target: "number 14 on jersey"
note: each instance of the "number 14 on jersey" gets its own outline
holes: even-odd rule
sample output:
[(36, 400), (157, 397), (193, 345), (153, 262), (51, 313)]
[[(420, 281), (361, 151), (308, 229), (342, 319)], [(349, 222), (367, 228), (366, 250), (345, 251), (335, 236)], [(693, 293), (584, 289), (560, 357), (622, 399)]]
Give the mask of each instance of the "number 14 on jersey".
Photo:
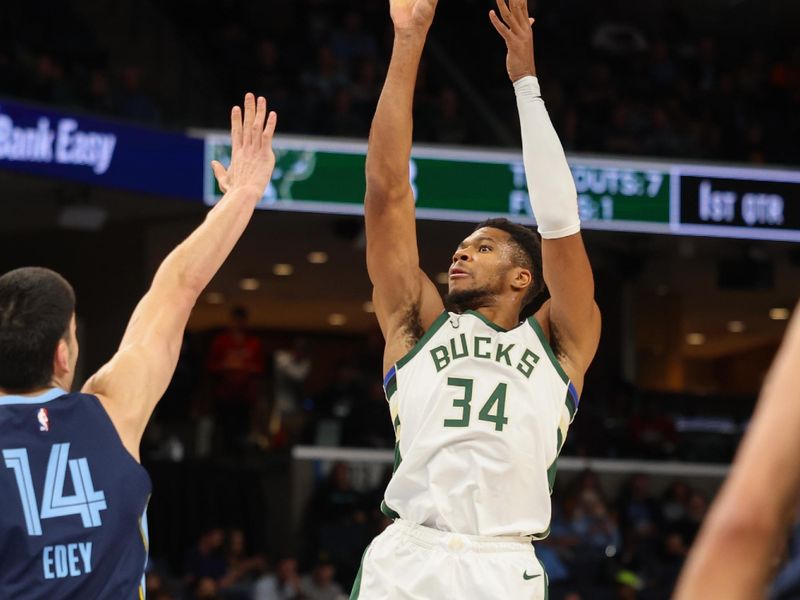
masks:
[[(7, 449), (2, 451), (6, 467), (14, 471), (19, 492), (28, 533), (32, 536), (42, 536), (41, 520), (72, 515), (79, 515), (85, 528), (98, 527), (102, 525), (100, 511), (108, 509), (103, 490), (95, 490), (86, 458), (68, 459), (70, 443), (61, 443), (52, 446), (45, 477), (41, 511), (37, 502), (27, 449), (23, 448)], [(70, 495), (64, 495), (67, 466), (69, 467), (74, 493)]]

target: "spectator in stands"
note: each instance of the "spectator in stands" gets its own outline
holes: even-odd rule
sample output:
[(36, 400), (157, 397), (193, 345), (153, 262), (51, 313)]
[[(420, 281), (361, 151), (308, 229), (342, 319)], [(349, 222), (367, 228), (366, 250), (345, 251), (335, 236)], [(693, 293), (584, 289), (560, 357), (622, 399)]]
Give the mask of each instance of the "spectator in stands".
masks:
[(577, 503), (575, 496), (570, 496), (566, 501), (553, 503), (553, 510), (550, 534), (546, 539), (536, 544), (536, 554), (545, 567), (549, 581), (557, 586), (563, 582), (571, 583), (574, 579), (578, 579), (585, 573), (577, 572), (572, 569), (576, 556), (576, 549), (581, 541), (572, 526), (572, 518)]
[(634, 414), (629, 420), (630, 436), (633, 442), (634, 455), (641, 458), (664, 458), (674, 455), (676, 443), (676, 434), (673, 420), (660, 410), (655, 399), (646, 398), (637, 403)]
[(218, 587), (216, 581), (209, 577), (204, 577), (198, 580), (197, 580), (193, 587), (193, 592), (192, 599), (195, 600), (222, 600), (221, 599), (218, 593)]
[[(285, 419), (295, 414), (302, 408), (305, 397), (305, 384), (311, 373), (312, 363), (308, 342), (305, 338), (297, 337), (291, 347), (277, 350), (274, 354), (274, 375), (273, 404), (270, 417), (269, 433), (272, 440), (272, 444), (280, 446), (281, 442), (275, 437), (280, 435), (285, 425)], [(287, 432), (283, 432), (284, 439)]]
[(333, 32), (331, 40), (331, 47), (334, 54), (342, 64), (348, 64), (357, 59), (364, 57), (375, 57), (377, 53), (377, 43), (374, 35), (364, 30), (362, 13), (359, 9), (352, 8), (346, 12), (343, 21), (342, 27)]
[(650, 556), (657, 543), (657, 529), (660, 510), (657, 503), (652, 496), (650, 489), (650, 479), (648, 475), (640, 473), (632, 476), (622, 493), (619, 502), (619, 518), (623, 538), (626, 544), (639, 550), (644, 555)]
[(145, 92), (143, 80), (145, 76), (141, 67), (137, 65), (126, 65), (121, 70), (119, 77), (119, 97), (116, 103), (119, 108), (119, 113), (126, 118), (150, 122), (158, 121), (160, 117), (159, 110), (149, 95)]
[(657, 559), (652, 561), (650, 565), (649, 589), (650, 595), (654, 598), (667, 598), (671, 592), (688, 554), (689, 545), (685, 543), (683, 535), (676, 531), (670, 531), (663, 538), (662, 545)]
[(321, 101), (327, 102), (332, 99), (336, 91), (348, 83), (347, 74), (330, 46), (321, 46), (317, 51), (315, 64), (309, 69), (305, 70), (300, 77), (307, 94), (314, 95)]
[(684, 540), (687, 546), (691, 546), (693, 543), (708, 510), (708, 500), (705, 495), (696, 491), (691, 494), (687, 506), (685, 518), (679, 524)]
[(105, 70), (98, 68), (93, 68), (89, 76), (89, 83), (87, 87), (84, 99), (85, 107), (90, 111), (102, 114), (115, 114), (115, 101), (109, 75)]
[(385, 393), (381, 381), (375, 378), (366, 381), (366, 392), (358, 398), (356, 403), (343, 423), (342, 442), (344, 446), (363, 447), (393, 448), (395, 443), (395, 435), (387, 405)]
[(352, 79), (352, 83), (349, 87), (353, 101), (354, 109), (361, 114), (369, 114), (374, 111), (380, 93), (381, 69), (376, 57), (365, 56), (358, 59), (355, 66)]
[(343, 600), (346, 596), (341, 585), (334, 580), (336, 572), (335, 567), (332, 563), (326, 560), (320, 560), (314, 567), (311, 573), (306, 575), (301, 578), (300, 587), (304, 600)]
[(453, 145), (462, 145), (468, 142), (470, 138), (470, 132), (467, 120), (462, 112), (461, 97), (453, 88), (445, 87), (440, 91), (438, 101), (431, 125), (431, 140), (439, 143)]
[(667, 490), (662, 498), (660, 520), (667, 529), (673, 529), (679, 524), (683, 522), (687, 515), (689, 500), (691, 492), (691, 488), (683, 481), (678, 480), (671, 483)]
[(320, 552), (331, 558), (342, 580), (350, 581), (357, 571), (363, 551), (369, 541), (373, 529), (365, 505), (365, 495), (353, 488), (347, 464), (335, 462), (327, 479), (314, 493), (308, 506), (305, 519), (306, 533), (305, 537), (310, 546), (306, 550), (306, 556), (318, 556)]
[(216, 415), (216, 423), (220, 426), (223, 446), (229, 449), (236, 449), (251, 431), (251, 413), (256, 404), (264, 382), (265, 360), (263, 343), (260, 338), (248, 331), (248, 312), (242, 307), (235, 307), (231, 313), (231, 323), (229, 328), (217, 335), (212, 342), (206, 365), (208, 371), (213, 377), (214, 411)]
[(274, 573), (262, 577), (256, 581), (252, 600), (305, 600), (301, 590), (297, 561), (293, 556), (285, 556), (279, 560)]
[(367, 136), (369, 131), (369, 127), (365, 118), (354, 109), (353, 98), (348, 86), (339, 88), (335, 93), (331, 105), (331, 109), (326, 119), (325, 130), (327, 134), (338, 137), (349, 137), (354, 138)]
[[(221, 528), (215, 527), (206, 530), (201, 534), (196, 545), (187, 554), (184, 567), (185, 583), (192, 586), (204, 579), (209, 579), (214, 583), (222, 578), (228, 570), (223, 549), (225, 538), (224, 532)], [(207, 589), (211, 586), (205, 585), (203, 588)], [(214, 585), (214, 593), (216, 593), (216, 585)]]
[(582, 541), (587, 550), (595, 555), (608, 551), (611, 555), (615, 554), (620, 544), (620, 537), (616, 522), (606, 506), (601, 496), (596, 491), (588, 490), (580, 495), (577, 506), (572, 517), (572, 528), (575, 533)]
[(226, 598), (239, 597), (247, 598), (257, 576), (265, 568), (265, 562), (262, 556), (248, 556), (246, 550), (246, 539), (243, 531), (239, 529), (228, 531), (225, 556), (226, 568), (225, 575), (218, 580), (219, 591), (224, 594)]
[(363, 509), (361, 494), (354, 489), (351, 482), (347, 464), (338, 461), (332, 467), (326, 482), (316, 490), (309, 506), (309, 515), (317, 518), (322, 523), (335, 522), (351, 518)]

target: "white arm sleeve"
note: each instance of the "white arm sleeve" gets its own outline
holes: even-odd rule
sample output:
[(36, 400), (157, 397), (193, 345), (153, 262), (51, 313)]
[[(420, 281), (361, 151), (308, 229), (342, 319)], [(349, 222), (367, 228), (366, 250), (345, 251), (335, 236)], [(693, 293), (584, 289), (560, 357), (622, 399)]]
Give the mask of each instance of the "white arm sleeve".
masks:
[(555, 239), (572, 235), (580, 231), (580, 223), (575, 184), (559, 139), (550, 119), (541, 96), (538, 80), (535, 76), (526, 76), (514, 83), (521, 126), (523, 157), (531, 204), (541, 236), (546, 239)]

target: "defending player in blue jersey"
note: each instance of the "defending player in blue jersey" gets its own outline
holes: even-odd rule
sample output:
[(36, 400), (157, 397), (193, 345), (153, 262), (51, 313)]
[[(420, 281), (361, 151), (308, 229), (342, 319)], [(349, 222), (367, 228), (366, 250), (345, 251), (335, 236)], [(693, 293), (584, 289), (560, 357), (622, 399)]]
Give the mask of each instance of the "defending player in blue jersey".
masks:
[(139, 444), (149, 418), (173, 376), (187, 320), (198, 297), (225, 260), (246, 227), (271, 176), (276, 161), (271, 147), (277, 116), (267, 112), (266, 99), (246, 95), (243, 116), (240, 107), (232, 109), (232, 160), (228, 170), (215, 161), (212, 167), (225, 196), (208, 214), (204, 222), (163, 261), (149, 290), (134, 311), (116, 355), (76, 393), (70, 393), (78, 354), (75, 317), (75, 297), (71, 287), (60, 275), (43, 268), (21, 268), (0, 276), (0, 598), (20, 600), (87, 600), (143, 598), (148, 538), (145, 512), (151, 489), (150, 479), (139, 463)]

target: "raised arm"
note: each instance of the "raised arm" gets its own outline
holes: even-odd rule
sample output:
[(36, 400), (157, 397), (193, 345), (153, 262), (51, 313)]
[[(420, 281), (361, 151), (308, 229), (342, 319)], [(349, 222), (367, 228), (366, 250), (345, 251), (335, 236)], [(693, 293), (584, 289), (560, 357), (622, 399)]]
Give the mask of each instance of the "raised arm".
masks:
[(711, 509), (690, 554), (676, 589), (674, 600), (748, 600), (765, 597), (776, 560), (781, 554), (786, 535), (796, 514), (798, 495), (800, 491), (800, 434), (800, 370), (800, 304), (791, 322), (783, 343), (766, 379), (753, 419), (741, 444), (730, 473)]
[(550, 120), (540, 93), (534, 60), (532, 27), (533, 21), (528, 15), (527, 0), (497, 0), (499, 15), (491, 10), (490, 20), (507, 45), (507, 70), (515, 89), (521, 125), (523, 156), (533, 210), (542, 238), (543, 273), (551, 298), (536, 316), (550, 336), (561, 363), (577, 388), (581, 389), (584, 375), (597, 349), (600, 332), (600, 314), (594, 299), (594, 283), (592, 271), (581, 236), (575, 185), (562, 147)]
[(367, 243), (367, 267), (373, 286), (373, 295), (376, 312), (386, 343), (384, 366), (389, 366), (404, 355), (419, 336), (420, 330), (426, 330), (443, 309), (442, 301), (434, 285), (420, 269), (416, 234), (415, 201), (409, 179), (409, 163), (411, 154), (413, 122), (412, 113), (414, 90), (423, 47), (435, 12), (437, 0), (390, 0), (390, 7), (395, 33), (392, 55), (384, 86), (371, 127), (366, 164), (365, 218)]
[(235, 107), (231, 112), (232, 160), (227, 170), (216, 161), (211, 165), (225, 195), (207, 215), (203, 223), (167, 256), (157, 271), (151, 286), (134, 311), (117, 353), (85, 385), (83, 391), (98, 396), (115, 425), (126, 448), (137, 458), (142, 434), (157, 403), (166, 390), (176, 367), (185, 327), (196, 300), (230, 253), (249, 222), (258, 201), (262, 196), (273, 171), (275, 158), (271, 147), (277, 118), (274, 112), (267, 115), (266, 99), (248, 94), (245, 99), (244, 120), (240, 107)]

